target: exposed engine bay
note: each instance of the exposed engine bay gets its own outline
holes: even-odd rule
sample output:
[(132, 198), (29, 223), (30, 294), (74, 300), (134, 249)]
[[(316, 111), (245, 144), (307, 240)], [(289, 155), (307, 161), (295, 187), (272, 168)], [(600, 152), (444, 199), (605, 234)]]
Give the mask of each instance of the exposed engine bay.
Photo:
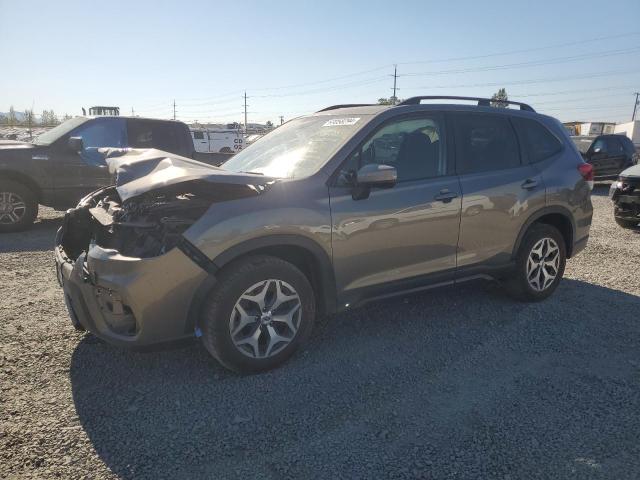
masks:
[(67, 212), (59, 241), (68, 259), (72, 261), (95, 244), (105, 249), (112, 249), (124, 256), (144, 258), (162, 255), (178, 245), (184, 232), (200, 218), (214, 204), (259, 195), (272, 185), (274, 180), (260, 175), (230, 172), (195, 161), (156, 150), (137, 150), (107, 149), (106, 161), (115, 177), (115, 185), (98, 190), (81, 200), (77, 207)]
[(69, 258), (73, 260), (83, 252), (87, 252), (90, 245), (94, 243), (106, 249), (115, 249), (123, 256), (144, 258), (162, 255), (177, 245), (183, 233), (204, 214), (213, 203), (257, 194), (256, 190), (246, 186), (242, 189), (235, 185), (206, 185), (191, 182), (149, 192), (122, 201), (115, 186), (109, 187), (98, 191), (83, 200), (78, 207), (69, 211), (65, 219), (64, 232), (61, 243)]

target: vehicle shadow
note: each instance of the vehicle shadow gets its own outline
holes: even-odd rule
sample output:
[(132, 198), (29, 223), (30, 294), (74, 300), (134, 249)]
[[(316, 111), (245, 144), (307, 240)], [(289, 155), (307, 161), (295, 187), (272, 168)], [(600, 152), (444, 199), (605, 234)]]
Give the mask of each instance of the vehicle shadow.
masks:
[(0, 234), (0, 253), (19, 252), (31, 252), (38, 251), (53, 250), (55, 241), (55, 235), (57, 230), (62, 224), (63, 216), (51, 218), (39, 218), (30, 229), (21, 232)]
[[(565, 408), (564, 402), (586, 395), (576, 375), (592, 375), (594, 369), (606, 370), (610, 346), (605, 341), (612, 323), (611, 305), (615, 305), (619, 316), (640, 311), (640, 297), (580, 281), (564, 280), (556, 294), (542, 303), (528, 304), (514, 302), (492, 284), (471, 284), (378, 303), (324, 320), (316, 329), (308, 346), (281, 368), (263, 374), (243, 377), (226, 371), (210, 358), (200, 345), (173, 351), (139, 353), (116, 348), (87, 335), (73, 352), (70, 373), (74, 403), (80, 422), (99, 456), (118, 478), (325, 478), (340, 467), (344, 478), (351, 478), (352, 455), (378, 444), (385, 457), (367, 459), (370, 476), (403, 461), (412, 442), (431, 445), (431, 455), (441, 454), (448, 461), (452, 440), (441, 440), (456, 430), (477, 434), (475, 423), (469, 423), (486, 398), (494, 398), (497, 381), (509, 407), (531, 401), (521, 383), (546, 354), (562, 364), (564, 358), (585, 357), (568, 371), (558, 364), (554, 369), (570, 377), (557, 383), (570, 392), (546, 392), (551, 408)], [(571, 428), (577, 445), (564, 445), (577, 451), (591, 441), (599, 443), (597, 418), (587, 416)], [(564, 438), (563, 424), (534, 424), (532, 436)], [(558, 444), (550, 440), (541, 444), (535, 458), (521, 458), (523, 463), (541, 458), (556, 459)], [(501, 368), (515, 364), (525, 371), (519, 376), (505, 375)], [(471, 361), (468, 376), (456, 377), (457, 367)], [(554, 374), (545, 368), (539, 377), (548, 380)], [(471, 395), (460, 393), (469, 384), (474, 385)], [(566, 457), (558, 458), (558, 468), (566, 468)], [(516, 424), (511, 433), (515, 437), (521, 434)]]

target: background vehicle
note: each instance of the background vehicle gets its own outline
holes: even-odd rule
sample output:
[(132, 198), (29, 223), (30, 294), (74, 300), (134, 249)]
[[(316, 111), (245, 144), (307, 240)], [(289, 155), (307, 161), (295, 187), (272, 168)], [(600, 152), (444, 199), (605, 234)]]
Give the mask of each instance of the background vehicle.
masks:
[(227, 129), (215, 130), (193, 129), (191, 133), (193, 140), (195, 151), (199, 153), (236, 153), (243, 149), (244, 145), (244, 138), (240, 130)]
[(119, 107), (111, 106), (93, 106), (89, 108), (89, 116), (120, 116), (120, 111)]
[(636, 228), (640, 222), (640, 165), (635, 165), (623, 171), (616, 182), (611, 185), (609, 195), (614, 204), (614, 216), (616, 223), (624, 228)]
[(335, 106), (286, 123), (232, 158), (219, 169), (175, 157), (168, 159), (157, 152), (131, 154), (109, 162), (115, 169), (126, 164), (127, 176), (116, 185), (91, 194), (68, 213), (56, 241), (56, 263), (73, 324), (118, 345), (146, 345), (200, 334), (208, 351), (226, 367), (246, 373), (272, 368), (289, 358), (309, 335), (317, 313), (334, 312), (375, 299), (480, 278), (500, 279), (516, 298), (533, 302), (550, 296), (562, 278), (566, 259), (580, 252), (588, 241), (591, 218), (592, 165), (585, 164), (562, 126), (556, 119), (535, 113), (529, 105), (519, 104), (521, 111), (490, 107), (489, 99), (472, 99), (479, 105), (420, 104), (424, 100), (462, 97), (413, 97), (396, 106)]
[(39, 136), (32, 143), (22, 142), (0, 142), (0, 232), (18, 231), (28, 227), (36, 218), (39, 204), (62, 210), (75, 205), (81, 197), (100, 187), (111, 184), (112, 180), (102, 154), (98, 152), (99, 148), (108, 147), (156, 148), (179, 155), (193, 157), (193, 146), (187, 125), (181, 122), (133, 117), (75, 117)]
[(616, 134), (611, 135), (587, 136), (577, 136), (572, 138), (586, 162), (593, 165), (595, 178), (601, 180), (616, 178), (622, 170), (638, 162), (638, 155), (632, 142), (627, 136)]

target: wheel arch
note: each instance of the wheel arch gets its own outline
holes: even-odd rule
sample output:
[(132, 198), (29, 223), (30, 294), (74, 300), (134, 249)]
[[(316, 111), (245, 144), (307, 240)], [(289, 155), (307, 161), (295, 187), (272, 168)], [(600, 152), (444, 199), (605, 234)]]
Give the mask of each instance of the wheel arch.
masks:
[(535, 224), (548, 224), (558, 229), (562, 235), (565, 241), (566, 253), (568, 258), (572, 257), (576, 226), (573, 217), (568, 209), (560, 206), (552, 206), (543, 208), (533, 213), (527, 220), (522, 227), (518, 235), (512, 254), (512, 258), (515, 258), (526, 233)]
[[(316, 242), (306, 237), (297, 235), (273, 235), (249, 240), (236, 245), (214, 258), (212, 262), (216, 269), (221, 269), (246, 256), (255, 254), (270, 255), (292, 263), (306, 275), (314, 290), (317, 305), (321, 314), (329, 314), (335, 312), (337, 308), (337, 296), (335, 279), (331, 259), (325, 250)], [(208, 293), (217, 284), (216, 275), (212, 274), (202, 283), (195, 293), (189, 312), (186, 330), (193, 331), (201, 315), (201, 310)]]
[(11, 180), (22, 184), (29, 189), (35, 194), (37, 202), (41, 204), (43, 197), (43, 193), (41, 187), (31, 178), (27, 175), (23, 173), (13, 170), (4, 169), (0, 169), (0, 178), (4, 180)]

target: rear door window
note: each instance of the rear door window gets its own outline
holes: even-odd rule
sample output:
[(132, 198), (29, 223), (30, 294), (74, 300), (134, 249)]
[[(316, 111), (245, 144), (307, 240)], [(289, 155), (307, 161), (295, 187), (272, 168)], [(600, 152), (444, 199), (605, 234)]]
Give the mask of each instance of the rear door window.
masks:
[(612, 137), (607, 137), (606, 141), (607, 149), (609, 155), (624, 155), (625, 153), (624, 149), (620, 140), (616, 138)]
[(561, 151), (562, 145), (559, 139), (544, 126), (535, 120), (520, 118), (514, 118), (514, 122), (518, 130), (523, 149), (531, 164), (542, 161), (553, 156)]
[(515, 133), (507, 117), (501, 115), (481, 114), (459, 114), (454, 115), (456, 146), (456, 169), (459, 174), (463, 174), (492, 171), (517, 167), (521, 165), (519, 150)]
[(184, 156), (189, 156), (193, 151), (191, 137), (184, 129), (181, 124), (175, 123), (155, 121), (133, 120), (129, 120), (128, 125), (128, 132), (129, 146), (135, 148), (154, 148)]

